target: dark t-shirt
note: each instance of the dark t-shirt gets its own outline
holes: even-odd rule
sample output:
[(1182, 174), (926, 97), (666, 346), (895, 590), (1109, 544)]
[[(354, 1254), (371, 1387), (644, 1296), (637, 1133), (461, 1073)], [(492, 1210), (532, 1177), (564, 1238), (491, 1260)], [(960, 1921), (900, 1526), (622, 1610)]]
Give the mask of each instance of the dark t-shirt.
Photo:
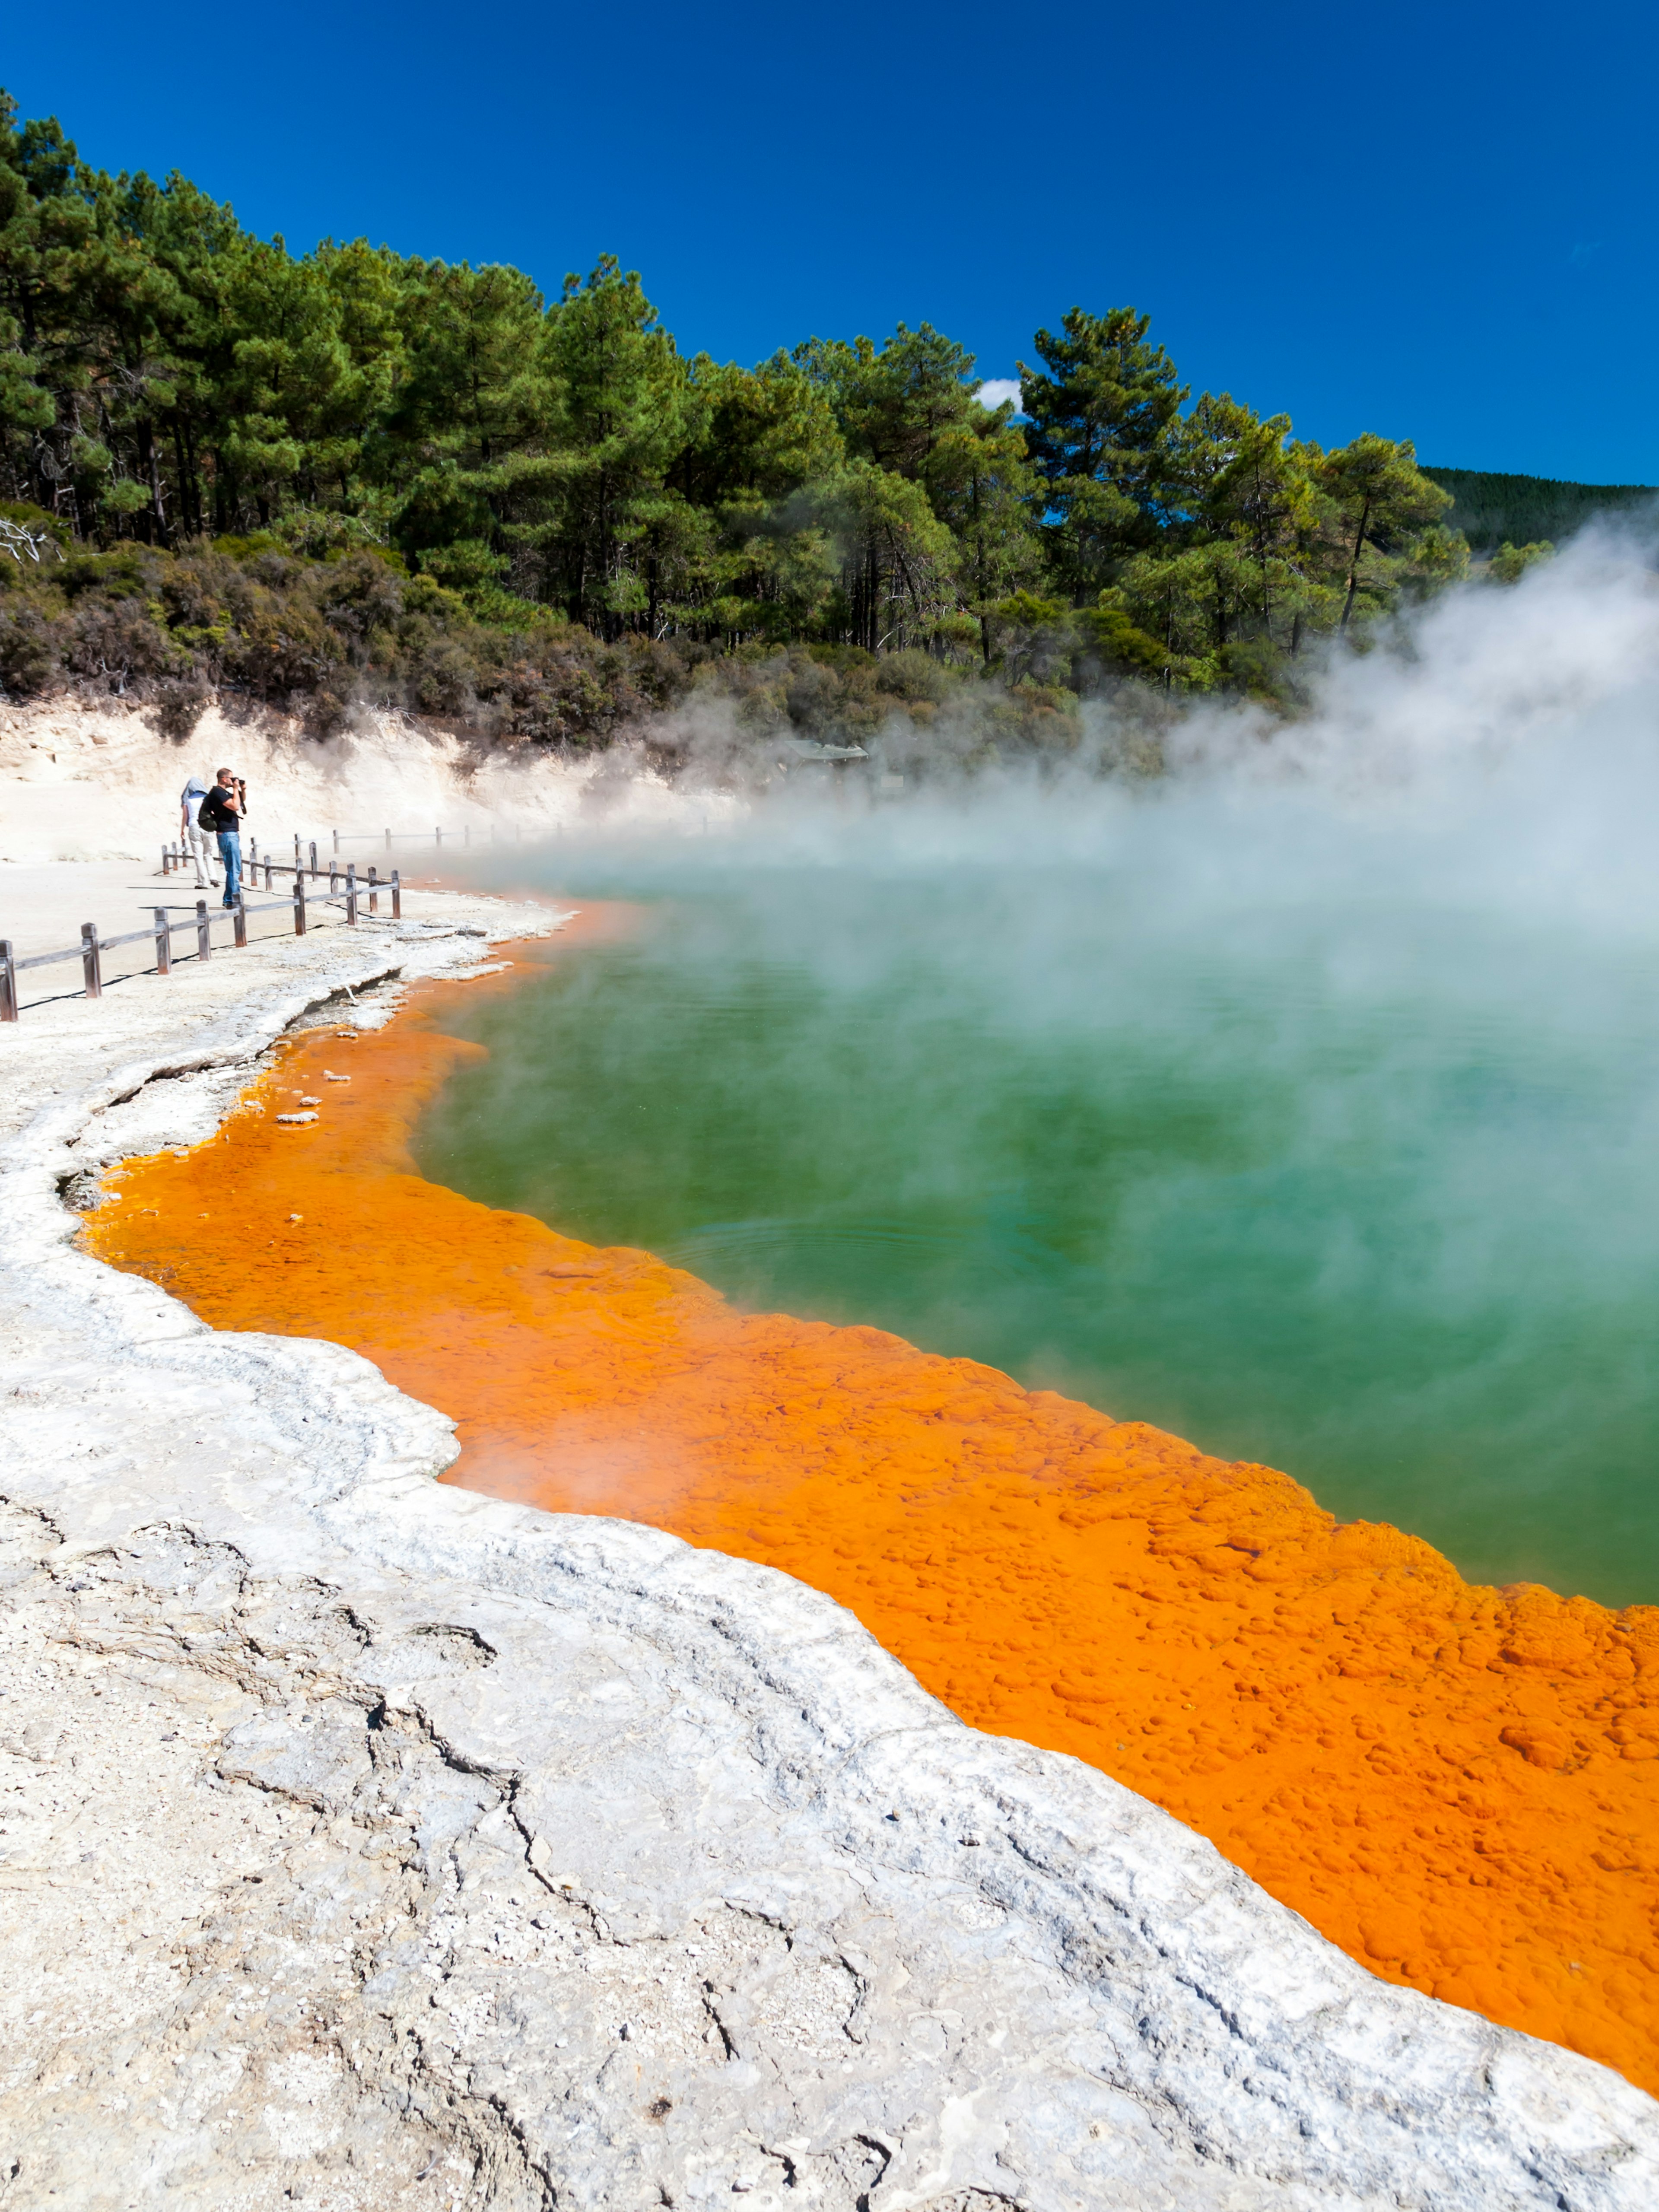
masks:
[(241, 817), (225, 802), (235, 797), (235, 793), (216, 783), (204, 802), (202, 811), (206, 817), (208, 827), (216, 832), (236, 832), (240, 830)]

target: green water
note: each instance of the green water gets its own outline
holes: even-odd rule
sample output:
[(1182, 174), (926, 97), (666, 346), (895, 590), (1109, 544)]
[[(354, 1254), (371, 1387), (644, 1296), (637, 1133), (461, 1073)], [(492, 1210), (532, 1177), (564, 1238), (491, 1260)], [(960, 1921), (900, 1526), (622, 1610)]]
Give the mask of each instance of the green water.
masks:
[(1477, 1580), (1534, 1579), (1613, 1602), (1659, 1600), (1655, 1341), (1659, 1334), (1659, 1032), (1648, 959), (1454, 912), (1233, 912), (1221, 927), (1163, 927), (1150, 898), (1079, 880), (841, 883), (808, 874), (747, 896), (708, 884), (656, 901), (631, 942), (552, 957), (518, 994), (479, 1003), (464, 1023), (492, 1057), (458, 1075), (418, 1132), (422, 1172), (489, 1203), (526, 1210), (586, 1240), (646, 1246), (753, 1308), (872, 1324), (1180, 1432), (1210, 1451), (1286, 1468), (1340, 1516), (1388, 1519), (1426, 1536)]

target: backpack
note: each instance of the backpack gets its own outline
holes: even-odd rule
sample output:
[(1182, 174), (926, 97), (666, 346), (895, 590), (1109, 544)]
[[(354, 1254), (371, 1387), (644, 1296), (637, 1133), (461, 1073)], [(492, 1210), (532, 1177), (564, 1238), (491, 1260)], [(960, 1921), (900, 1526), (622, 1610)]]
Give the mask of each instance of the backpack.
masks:
[(198, 812), (197, 822), (199, 829), (216, 833), (219, 827), (216, 817), (213, 811), (214, 791), (210, 791), (204, 798)]

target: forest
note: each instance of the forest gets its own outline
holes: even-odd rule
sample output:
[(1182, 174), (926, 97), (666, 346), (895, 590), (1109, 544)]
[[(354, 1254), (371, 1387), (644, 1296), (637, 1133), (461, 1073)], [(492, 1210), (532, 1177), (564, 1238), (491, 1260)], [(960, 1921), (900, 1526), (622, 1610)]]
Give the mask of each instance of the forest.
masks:
[(1519, 546), (1533, 541), (1561, 542), (1595, 516), (1651, 511), (1659, 488), (1638, 485), (1591, 484), (1520, 475), (1441, 468), (1424, 464), (1424, 472), (1454, 496), (1444, 520), (1462, 533), (1475, 556), (1495, 554), (1506, 542)]
[[(364, 702), (403, 706), (508, 741), (588, 745), (693, 694), (732, 700), (739, 725), (820, 737), (873, 730), (897, 715), (924, 731), (971, 698), (981, 746), (1073, 745), (1083, 697), (1237, 691), (1293, 712), (1312, 659), (1468, 571), (1469, 546), (1409, 441), (1370, 433), (1329, 451), (1224, 393), (1194, 394), (1133, 307), (1066, 311), (1018, 365), (1023, 409), (981, 404), (974, 356), (924, 321), (878, 340), (806, 336), (750, 368), (681, 352), (634, 274), (609, 256), (549, 299), (517, 269), (406, 257), (359, 240), (294, 254), (179, 175), (111, 174), (86, 164), (56, 119), (27, 120), (0, 94), (0, 515), (12, 558), (0, 560), (0, 685), (12, 700), (67, 684), (154, 702), (163, 726), (182, 736), (212, 696), (269, 702), (325, 732)], [(1503, 546), (1492, 571), (1511, 576), (1548, 548)]]

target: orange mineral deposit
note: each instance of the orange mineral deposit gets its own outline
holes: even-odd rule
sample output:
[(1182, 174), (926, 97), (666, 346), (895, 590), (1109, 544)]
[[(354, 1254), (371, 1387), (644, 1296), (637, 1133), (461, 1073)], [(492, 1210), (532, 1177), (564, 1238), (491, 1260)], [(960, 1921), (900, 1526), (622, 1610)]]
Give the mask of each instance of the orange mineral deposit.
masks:
[[(84, 1232), (92, 1252), (162, 1284), (216, 1327), (327, 1337), (360, 1351), (398, 1385), (456, 1419), (463, 1451), (448, 1480), (555, 1510), (618, 1514), (783, 1570), (836, 1596), (965, 1721), (1085, 1759), (1169, 1809), (1372, 1971), (1590, 2055), (1659, 2089), (1659, 1609), (1613, 1611), (1537, 1587), (1472, 1587), (1429, 1545), (1384, 1524), (1340, 1524), (1285, 1474), (1211, 1459), (1179, 1439), (868, 1329), (737, 1312), (708, 1285), (639, 1250), (593, 1249), (526, 1216), (489, 1210), (416, 1175), (407, 1149), (412, 1123), (453, 1067), (481, 1048), (443, 1034), (446, 1007), (491, 984), (428, 987), (387, 1030), (349, 1041), (331, 1031), (287, 1044), (214, 1142), (132, 1165)], [(279, 1126), (276, 1112), (295, 1093), (323, 1097), (315, 1121)]]

